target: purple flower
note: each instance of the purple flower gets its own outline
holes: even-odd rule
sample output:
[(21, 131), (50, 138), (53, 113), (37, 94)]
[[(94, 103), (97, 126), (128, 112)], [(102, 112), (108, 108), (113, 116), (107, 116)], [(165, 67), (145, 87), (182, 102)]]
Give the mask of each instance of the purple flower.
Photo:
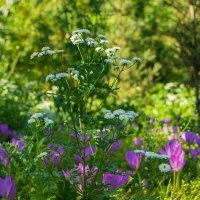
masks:
[[(73, 131), (70, 131), (71, 138), (75, 140), (77, 140), (77, 139), (81, 141), (83, 141), (84, 137), (83, 139), (83, 134), (78, 133), (72, 130)], [(88, 142), (90, 138), (90, 137), (87, 133), (85, 136), (85, 141)]]
[(0, 146), (0, 160), (5, 168), (7, 168), (9, 163), (9, 160), (8, 162), (9, 158), (9, 155), (5, 149), (5, 148)]
[(135, 144), (137, 148), (140, 148), (143, 142), (143, 139), (141, 138), (135, 138)]
[(195, 133), (191, 132), (188, 131), (188, 132), (183, 133), (181, 136), (183, 139), (184, 140), (189, 144), (191, 144), (196, 141), (197, 137), (197, 135)]
[(12, 144), (18, 148), (18, 151), (22, 151), (26, 146), (26, 144), (21, 140), (16, 140), (14, 137), (12, 140)]
[(172, 127), (172, 131), (175, 135), (178, 131), (179, 129), (179, 126), (174, 126)]
[[(66, 180), (67, 180), (71, 183), (70, 184), (74, 185), (75, 182), (77, 186), (81, 191), (84, 191), (84, 167), (82, 163), (78, 163), (80, 164), (74, 169), (65, 171), (63, 169), (63, 174)], [(87, 164), (85, 167), (85, 175), (87, 178), (86, 180), (88, 184), (91, 184), (91, 182), (93, 178), (96, 174), (98, 170), (99, 169), (95, 166), (91, 170)]]
[(198, 137), (197, 139), (196, 137), (196, 142), (200, 148), (200, 137)]
[(61, 157), (63, 155), (64, 151), (61, 147), (58, 147), (58, 145), (54, 145), (51, 144), (47, 145), (51, 148), (49, 156), (48, 155), (43, 157), (44, 158), (42, 158), (45, 165), (49, 164), (50, 162), (54, 167), (58, 167), (60, 163)]
[(119, 141), (114, 142), (110, 147), (108, 151), (108, 153), (113, 153), (117, 152), (121, 145), (121, 140), (117, 140)]
[(108, 185), (109, 185), (109, 189), (112, 190), (117, 188), (122, 187), (127, 184), (130, 178), (131, 171), (130, 173), (130, 171), (128, 172), (124, 175), (118, 174), (104, 173), (103, 176), (103, 184)]
[(172, 168), (172, 171), (177, 172), (181, 170), (185, 164), (186, 160), (185, 159), (185, 154), (180, 143), (176, 140), (174, 140), (169, 143), (165, 145), (165, 150), (161, 149), (160, 147), (158, 150), (159, 152), (164, 155), (168, 155), (169, 157), (169, 161)]
[(0, 177), (0, 197), (6, 198), (6, 199), (10, 200), (14, 200), (16, 195), (16, 184), (14, 179), (12, 182), (10, 175), (6, 176), (5, 180)]
[(189, 149), (189, 152), (193, 159), (197, 158), (200, 153), (200, 149)]
[(11, 130), (10, 132), (9, 128), (7, 124), (0, 124), (0, 131), (5, 138), (9, 137), (11, 133)]
[(142, 158), (142, 154), (136, 154), (133, 150), (129, 150), (131, 151), (126, 152), (126, 159), (128, 163), (128, 164), (132, 169), (137, 170), (139, 168)]
[(171, 121), (171, 119), (163, 119), (165, 120), (161, 120), (160, 123), (161, 124), (169, 124)]
[[(89, 147), (85, 148), (85, 159), (88, 160), (90, 159), (91, 155), (95, 153), (96, 151), (96, 147), (94, 146)], [(78, 155), (75, 156), (75, 159), (77, 163), (81, 163), (82, 161), (83, 156), (84, 158), (84, 150), (78, 150)]]

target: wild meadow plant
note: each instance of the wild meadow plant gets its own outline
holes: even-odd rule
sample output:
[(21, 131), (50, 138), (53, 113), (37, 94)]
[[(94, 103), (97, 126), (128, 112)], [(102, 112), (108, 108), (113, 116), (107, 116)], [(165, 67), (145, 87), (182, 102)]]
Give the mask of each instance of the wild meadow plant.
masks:
[[(152, 186), (161, 190), (158, 198), (163, 199), (168, 197), (171, 190), (176, 193), (180, 193), (181, 189), (180, 173), (186, 164), (186, 154), (183, 148), (188, 150), (194, 160), (198, 157), (200, 146), (199, 136), (191, 132), (180, 133), (178, 126), (169, 127), (170, 119), (159, 121), (163, 129), (159, 132), (170, 132), (169, 137), (170, 142), (165, 143), (165, 149), (159, 148), (157, 154), (150, 140), (157, 129), (153, 129), (157, 120), (152, 120), (150, 124), (152, 131), (145, 137), (135, 137), (135, 141), (127, 147), (124, 156), (125, 166), (118, 158), (117, 153), (124, 141), (130, 140), (140, 116), (133, 110), (116, 109), (108, 110), (104, 106), (108, 96), (116, 94), (121, 74), (139, 62), (141, 58), (135, 57), (131, 60), (120, 59), (118, 55), (119, 47), (108, 47), (109, 43), (105, 35), (93, 35), (88, 29), (75, 30), (71, 35), (70, 40), (79, 54), (75, 63), (62, 71), (47, 75), (45, 79), (50, 89), (46, 93), (53, 98), (59, 112), (65, 113), (65, 120), (59, 123), (49, 118), (44, 113), (35, 113), (29, 118), (27, 126), (27, 133), (11, 137), (12, 141), (0, 146), (0, 163), (2, 167), (0, 182), (0, 197), (13, 200), (16, 196), (23, 199), (103, 199), (126, 199), (135, 198), (139, 195), (145, 195), (147, 188)], [(40, 52), (36, 52), (31, 55), (31, 59), (53, 56), (55, 54), (65, 52), (61, 50), (55, 51), (48, 47), (43, 47)], [(0, 130), (6, 136), (13, 132), (4, 123)], [(60, 124), (64, 127), (64, 135), (58, 131)], [(156, 145), (156, 141), (157, 136), (152, 140)], [(173, 189), (170, 187), (173, 179)], [(196, 143), (195, 150), (193, 143)], [(124, 192), (120, 189), (124, 187)]]

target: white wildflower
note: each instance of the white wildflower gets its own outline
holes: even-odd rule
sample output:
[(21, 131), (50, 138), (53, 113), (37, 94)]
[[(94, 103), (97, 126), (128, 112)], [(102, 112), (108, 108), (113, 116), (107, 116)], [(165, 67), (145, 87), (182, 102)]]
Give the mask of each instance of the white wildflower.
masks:
[(133, 60), (137, 61), (141, 61), (141, 58), (137, 57), (134, 57)]
[(36, 113), (32, 115), (31, 118), (34, 119), (43, 118), (45, 116), (41, 113)]
[(131, 65), (132, 63), (130, 60), (122, 59), (121, 58), (120, 63), (123, 65)]
[(115, 54), (116, 50), (112, 48), (109, 48), (105, 50), (105, 52), (107, 55), (109, 57)]
[(157, 158), (160, 159), (169, 159), (169, 156), (167, 155), (157, 154)]
[(122, 48), (118, 47), (113, 47), (113, 49), (116, 51), (118, 51)]
[(77, 34), (87, 33), (85, 34), (90, 34), (90, 30), (86, 29), (78, 29), (80, 30), (73, 31), (72, 34), (79, 33)]
[(64, 72), (56, 74), (56, 79), (65, 78), (67, 77), (67, 73)]
[(145, 157), (148, 158), (157, 158), (158, 156), (159, 155), (154, 152), (147, 151), (146, 153), (145, 151)]
[(65, 51), (63, 50), (57, 50), (57, 53), (63, 53)]
[(39, 54), (36, 56), (41, 57), (46, 54), (45, 53), (44, 51), (39, 53), (37, 53)]
[(111, 64), (115, 61), (112, 59), (105, 59), (104, 62), (108, 63), (112, 63)]
[(82, 36), (81, 34), (73, 34), (70, 39), (71, 41), (74, 45), (78, 45), (82, 43), (84, 43), (84, 39), (83, 41)]
[(113, 112), (114, 115), (118, 115), (125, 114), (125, 111), (122, 109), (118, 109)]
[(166, 172), (172, 171), (171, 170), (171, 166), (168, 164), (162, 163), (164, 164), (160, 164), (159, 167), (160, 171), (165, 173)]
[(113, 113), (109, 112), (110, 113), (105, 113), (104, 118), (107, 119), (111, 119), (115, 118), (115, 115)]
[(31, 54), (30, 59), (32, 59), (37, 56), (38, 56), (39, 52), (33, 52), (35, 53)]
[(90, 76), (91, 75), (95, 73), (92, 71), (89, 72)]
[(116, 55), (113, 56), (109, 59), (113, 59), (114, 60), (120, 58)]
[(98, 34), (98, 38), (103, 39), (107, 39), (107, 37), (106, 36), (102, 34)]
[(54, 121), (48, 118), (44, 118), (45, 125), (46, 127), (49, 126), (53, 125), (54, 122), (52, 122)]
[(119, 117), (120, 120), (129, 120), (129, 116), (125, 114), (120, 114)]
[(32, 124), (36, 122), (37, 121), (33, 118), (31, 118), (28, 120), (28, 124)]
[(52, 55), (56, 53), (54, 50), (47, 50), (46, 52), (45, 50), (45, 55)]
[(56, 76), (52, 74), (48, 74), (50, 75), (47, 75), (45, 81), (48, 82), (52, 81), (55, 77)]
[(145, 151), (143, 150), (134, 150), (134, 151), (136, 154), (139, 153), (145, 154)]
[(107, 40), (101, 40), (100, 39), (99, 44), (104, 44), (102, 45), (106, 44), (109, 44), (109, 41)]
[(46, 51), (52, 49), (49, 47), (42, 47), (41, 51)]
[(97, 43), (93, 38), (86, 38), (85, 40), (87, 43), (87, 45), (92, 46), (97, 46), (98, 45), (98, 41)]
[(37, 158), (41, 158), (48, 155), (47, 152), (44, 152), (40, 153), (37, 157)]
[(101, 52), (105, 50), (101, 47), (96, 47), (95, 51), (97, 52)]

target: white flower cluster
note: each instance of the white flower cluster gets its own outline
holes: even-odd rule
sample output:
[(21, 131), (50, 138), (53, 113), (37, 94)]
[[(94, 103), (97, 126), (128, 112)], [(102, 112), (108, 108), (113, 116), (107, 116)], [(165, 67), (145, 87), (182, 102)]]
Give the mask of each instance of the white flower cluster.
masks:
[(165, 173), (171, 171), (171, 166), (168, 164), (164, 163), (159, 165), (159, 169), (160, 171)]
[(98, 44), (97, 40), (96, 42), (95, 39), (91, 38), (86, 38), (85, 40), (88, 46), (97, 46)]
[(34, 52), (30, 57), (30, 59), (32, 59), (36, 57), (41, 57), (45, 55), (52, 55), (56, 53), (61, 53), (65, 51), (63, 50), (57, 50), (55, 51), (50, 49), (52, 48), (49, 47), (42, 47), (41, 52)]
[(81, 30), (77, 30), (72, 32), (72, 36), (70, 38), (71, 42), (75, 45), (80, 45), (78, 44), (84, 43), (83, 34), (90, 34), (90, 31), (87, 29), (79, 29)]
[(125, 120), (125, 121), (132, 120), (139, 115), (133, 111), (129, 111), (127, 112), (122, 109), (119, 109), (114, 111), (113, 112), (109, 110), (105, 110), (104, 113), (104, 118), (107, 119), (112, 119), (117, 118), (122, 121)]
[(36, 121), (44, 118), (44, 115), (41, 113), (36, 113), (32, 115), (28, 121), (28, 124), (32, 124), (36, 122)]
[(53, 120), (52, 120), (48, 118), (44, 118), (45, 128), (52, 126), (53, 126), (54, 123)]
[(134, 62), (135, 61), (137, 61), (141, 62), (141, 58), (137, 57), (133, 57)]
[(163, 159), (167, 159), (170, 157), (167, 155), (158, 154), (154, 152), (147, 151), (146, 153), (145, 151), (145, 157), (146, 159), (151, 158)]
[(63, 73), (58, 73), (54, 75), (55, 74), (51, 74), (47, 75), (45, 81), (46, 79), (46, 83), (47, 82), (55, 81), (62, 78), (66, 78), (67, 77), (67, 73), (65, 72), (61, 72)]
[(79, 71), (74, 69), (75, 68), (70, 68), (71, 73), (70, 73), (72, 77), (72, 78), (77, 79), (78, 79), (78, 76), (80, 72)]
[(132, 63), (132, 61), (124, 59), (121, 59), (120, 62), (121, 65), (131, 65)]
[(45, 116), (41, 113), (36, 113), (32, 115), (28, 121), (29, 126), (31, 124), (32, 124), (36, 123), (38, 120), (38, 123), (41, 119), (44, 123), (45, 128), (53, 125), (54, 124), (53, 120), (49, 119), (50, 118), (44, 117)]

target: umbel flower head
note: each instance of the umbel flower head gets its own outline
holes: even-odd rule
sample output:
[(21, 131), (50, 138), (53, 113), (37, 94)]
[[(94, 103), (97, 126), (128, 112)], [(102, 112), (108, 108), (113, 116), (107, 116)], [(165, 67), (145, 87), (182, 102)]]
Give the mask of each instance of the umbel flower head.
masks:
[(14, 179), (12, 182), (10, 175), (9, 175), (4, 179), (3, 180), (0, 176), (0, 197), (1, 197), (5, 198), (9, 200), (13, 200), (15, 199), (16, 191), (16, 184)]

